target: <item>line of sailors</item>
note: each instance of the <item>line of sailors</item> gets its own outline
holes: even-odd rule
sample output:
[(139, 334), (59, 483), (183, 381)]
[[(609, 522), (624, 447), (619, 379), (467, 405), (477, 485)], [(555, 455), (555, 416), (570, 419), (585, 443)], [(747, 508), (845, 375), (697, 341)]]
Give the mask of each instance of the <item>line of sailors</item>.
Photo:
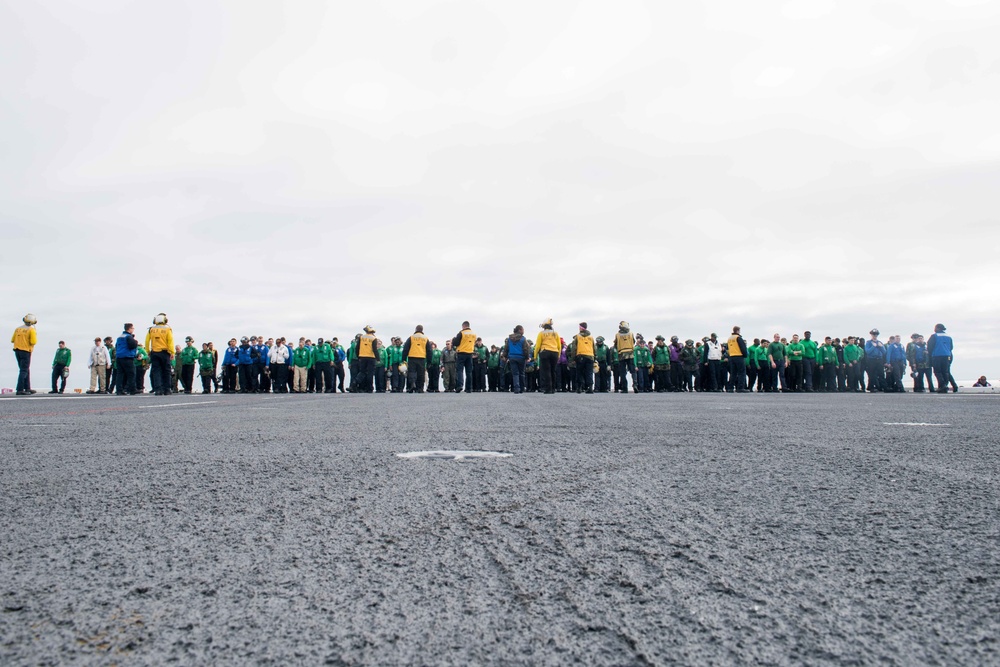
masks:
[[(418, 393), (443, 391), (466, 392), (504, 391), (554, 393), (558, 391), (628, 393), (697, 391), (761, 392), (904, 391), (902, 378), (909, 365), (914, 391), (935, 391), (931, 373), (937, 378), (938, 392), (958, 389), (950, 372), (954, 343), (941, 323), (926, 343), (921, 335), (913, 334), (905, 349), (896, 335), (883, 345), (875, 328), (866, 342), (858, 336), (814, 341), (809, 331), (788, 340), (775, 333), (772, 341), (757, 338), (748, 346), (738, 326), (724, 343), (714, 333), (697, 342), (690, 338), (681, 344), (677, 336), (646, 341), (623, 320), (610, 346), (603, 336), (593, 337), (584, 321), (568, 343), (554, 330), (551, 318), (540, 324), (534, 343), (525, 337), (523, 325), (516, 326), (501, 346), (486, 347), (466, 321), (442, 351), (426, 336), (420, 324), (406, 340), (394, 336), (387, 348), (369, 324), (344, 349), (337, 339), (311, 341), (301, 337), (297, 344), (255, 336), (231, 340), (223, 352), (221, 379), (218, 372), (219, 354), (209, 342), (197, 349), (189, 336), (185, 347), (175, 346), (165, 313), (158, 313), (147, 333), (144, 347), (134, 339), (132, 325), (127, 323), (114, 348), (119, 359), (132, 359), (130, 366), (142, 373), (148, 365), (154, 394), (177, 392), (178, 380), (186, 393), (192, 393), (196, 363), (204, 392), (219, 391), (220, 379), (223, 393), (403, 392)], [(35, 317), (29, 313), (12, 337), (19, 366), (18, 393), (31, 393), (27, 367), (35, 341)], [(144, 388), (134, 372), (121, 372), (117, 393), (136, 393)], [(345, 364), (351, 375), (345, 389)]]

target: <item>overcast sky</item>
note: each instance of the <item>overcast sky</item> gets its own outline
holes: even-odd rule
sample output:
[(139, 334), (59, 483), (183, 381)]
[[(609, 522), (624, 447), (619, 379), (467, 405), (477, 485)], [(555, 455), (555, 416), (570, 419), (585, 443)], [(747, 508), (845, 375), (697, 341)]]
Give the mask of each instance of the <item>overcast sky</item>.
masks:
[[(33, 361), (34, 389), (45, 390), (56, 341), (64, 338), (76, 354), (70, 386), (86, 383), (85, 355), (94, 335), (117, 335), (126, 319), (144, 331), (157, 311), (167, 312), (176, 335), (217, 342), (249, 334), (348, 338), (370, 323), (383, 338), (408, 335), (419, 321), (439, 344), (466, 320), (491, 344), (520, 322), (532, 333), (549, 316), (567, 339), (585, 319), (596, 334), (610, 335), (623, 318), (640, 334), (697, 337), (741, 325), (747, 337), (812, 330), (817, 335), (930, 332), (940, 320), (956, 339), (955, 377), (1000, 376), (997, 309), (1000, 153), (1000, 5), (995, 2), (629, 2), (454, 2), (30, 1), (0, 6), (0, 225), (3, 241), (2, 321), (12, 330), (29, 310), (38, 316), (39, 343)], [(17, 367), (10, 352), (0, 357), (0, 385), (14, 387)]]

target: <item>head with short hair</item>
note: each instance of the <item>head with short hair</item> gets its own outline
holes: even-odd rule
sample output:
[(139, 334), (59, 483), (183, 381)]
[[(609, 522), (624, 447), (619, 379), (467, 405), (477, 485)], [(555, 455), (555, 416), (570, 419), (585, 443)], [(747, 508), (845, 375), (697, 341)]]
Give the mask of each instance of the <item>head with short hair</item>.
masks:
[(425, 330), (424, 329), (423, 325), (419, 324), (415, 326), (415, 332), (420, 333), (421, 333)]

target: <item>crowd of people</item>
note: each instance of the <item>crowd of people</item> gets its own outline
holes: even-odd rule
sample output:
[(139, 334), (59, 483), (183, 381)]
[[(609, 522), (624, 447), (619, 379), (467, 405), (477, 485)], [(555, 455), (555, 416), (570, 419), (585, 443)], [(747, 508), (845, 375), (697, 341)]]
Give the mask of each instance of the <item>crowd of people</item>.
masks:
[[(908, 368), (913, 392), (943, 392), (959, 390), (950, 370), (955, 345), (941, 323), (927, 339), (914, 332), (905, 346), (900, 335), (892, 335), (884, 343), (877, 328), (862, 336), (815, 339), (808, 330), (800, 336), (745, 339), (737, 325), (725, 341), (713, 333), (698, 340), (659, 336), (647, 341), (623, 320), (611, 340), (592, 334), (584, 321), (569, 341), (554, 330), (551, 318), (540, 324), (535, 341), (526, 338), (523, 326), (517, 325), (501, 344), (487, 347), (466, 320), (460, 331), (440, 348), (425, 334), (420, 324), (408, 338), (392, 336), (387, 347), (372, 326), (366, 326), (344, 347), (336, 337), (292, 340), (259, 336), (233, 338), (219, 351), (211, 341), (198, 346), (191, 336), (176, 345), (165, 313), (157, 314), (142, 343), (135, 337), (133, 323), (126, 323), (119, 337), (96, 337), (86, 360), (90, 374), (89, 393), (144, 394), (147, 376), (152, 394), (193, 393), (197, 376), (203, 393), (331, 393), (540, 392), (613, 393), (676, 392), (905, 392), (904, 379)], [(31, 395), (30, 359), (37, 341), (36, 318), (29, 313), (11, 337), (19, 370), (16, 395)], [(52, 363), (51, 393), (64, 393), (73, 354), (61, 340)]]

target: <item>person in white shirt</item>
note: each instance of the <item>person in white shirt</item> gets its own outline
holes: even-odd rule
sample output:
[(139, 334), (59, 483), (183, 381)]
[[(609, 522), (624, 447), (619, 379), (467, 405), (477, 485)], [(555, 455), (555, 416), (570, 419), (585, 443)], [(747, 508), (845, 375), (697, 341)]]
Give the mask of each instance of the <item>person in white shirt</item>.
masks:
[(287, 380), (288, 363), (290, 354), (284, 338), (279, 338), (270, 349), (268, 355), (270, 366), (272, 392), (276, 393), (287, 393), (288, 389)]
[(95, 345), (90, 352), (88, 360), (88, 366), (91, 372), (90, 388), (86, 393), (91, 394), (99, 393), (102, 394), (106, 393), (107, 387), (107, 372), (110, 365), (110, 359), (107, 348), (100, 337), (96, 337), (94, 341)]

